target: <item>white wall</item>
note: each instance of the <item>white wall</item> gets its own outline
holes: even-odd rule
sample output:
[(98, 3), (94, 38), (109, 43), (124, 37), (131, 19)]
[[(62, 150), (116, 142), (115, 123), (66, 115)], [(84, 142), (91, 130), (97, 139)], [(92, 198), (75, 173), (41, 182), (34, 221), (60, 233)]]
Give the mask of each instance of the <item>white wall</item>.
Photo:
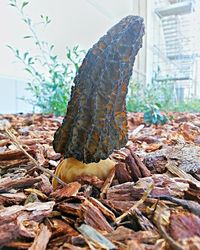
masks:
[(5, 113), (3, 114), (10, 113), (17, 113), (21, 112), (28, 113), (33, 111), (33, 109), (32, 105), (26, 102), (24, 102), (23, 98), (31, 99), (31, 94), (25, 89), (26, 85), (26, 81), (25, 81), (21, 79), (17, 79), (9, 77), (0, 77), (0, 113)]
[[(56, 50), (55, 52), (63, 59), (65, 55), (65, 50), (66, 46), (73, 46), (79, 44), (82, 48), (87, 50), (89, 48), (113, 25), (123, 17), (134, 12), (134, 0), (58, 0), (30, 0), (30, 4), (25, 7), (25, 12), (36, 22), (40, 20), (40, 14), (48, 15), (52, 20), (46, 30), (42, 30), (40, 34), (43, 39), (55, 45)], [(28, 39), (24, 40), (22, 36), (29, 35), (29, 31), (16, 12), (15, 8), (8, 6), (8, 0), (0, 0), (0, 113), (13, 112), (26, 112), (32, 110), (26, 105), (17, 105), (16, 96), (13, 83), (13, 79), (17, 81), (21, 90), (18, 89), (18, 97), (24, 86), (24, 82), (19, 79), (26, 79), (27, 75), (23, 69), (22, 65), (18, 63), (13, 54), (5, 45), (11, 45), (18, 48), (22, 51), (26, 50), (34, 52), (34, 46)], [(5, 97), (13, 100), (5, 105)], [(22, 2), (21, 0), (17, 0), (18, 2)]]
[[(56, 45), (56, 49), (61, 58), (64, 56), (65, 48), (67, 46), (73, 46), (79, 43), (83, 48), (87, 49), (93, 45), (98, 39), (101, 36), (114, 24), (120, 19), (132, 12), (131, 0), (100, 0), (102, 1), (86, 0), (32, 0), (29, 5), (25, 8), (25, 12), (29, 14), (35, 21), (40, 21), (40, 14), (48, 15), (52, 20), (46, 31), (41, 33), (44, 39)], [(4, 74), (14, 76), (25, 76), (24, 72), (18, 64), (13, 64), (13, 56), (6, 46), (8, 43), (21, 49), (34, 49), (30, 41), (22, 39), (24, 35), (29, 34), (29, 31), (20, 19), (14, 8), (8, 6), (8, 0), (0, 0), (0, 61), (0, 74)]]

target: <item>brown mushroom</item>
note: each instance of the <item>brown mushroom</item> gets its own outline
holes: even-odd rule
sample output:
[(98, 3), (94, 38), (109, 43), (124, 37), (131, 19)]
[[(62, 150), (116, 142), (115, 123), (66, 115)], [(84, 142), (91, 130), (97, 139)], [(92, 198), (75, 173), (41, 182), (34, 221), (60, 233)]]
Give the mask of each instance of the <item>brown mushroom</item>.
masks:
[[(66, 159), (57, 168), (56, 175), (67, 182), (73, 181), (77, 175), (77, 177), (84, 174), (91, 175), (95, 175), (100, 178), (105, 178), (115, 163), (108, 158), (114, 149), (119, 149), (127, 143), (127, 139), (126, 96), (135, 58), (142, 45), (142, 38), (144, 34), (144, 29), (143, 18), (136, 16), (127, 16), (114, 26), (88, 51), (76, 77), (74, 81), (75, 85), (72, 88), (71, 98), (68, 104), (66, 115), (61, 126), (55, 133), (53, 144), (55, 151), (63, 154)], [(54, 188), (58, 183), (53, 179)]]

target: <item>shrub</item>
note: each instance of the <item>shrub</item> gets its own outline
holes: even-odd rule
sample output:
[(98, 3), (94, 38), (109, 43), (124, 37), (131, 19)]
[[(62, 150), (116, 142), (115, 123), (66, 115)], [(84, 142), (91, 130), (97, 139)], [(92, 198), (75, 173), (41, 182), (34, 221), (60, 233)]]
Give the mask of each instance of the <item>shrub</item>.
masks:
[(148, 105), (157, 105), (161, 110), (166, 111), (172, 107), (174, 102), (172, 92), (172, 87), (169, 83), (163, 82), (159, 83), (155, 82), (153, 82), (150, 84), (145, 85), (140, 82), (135, 82), (131, 81), (129, 85), (129, 90), (127, 100), (127, 107), (128, 111), (137, 112), (141, 112), (145, 111)]
[(23, 22), (27, 25), (30, 34), (24, 36), (24, 39), (31, 39), (39, 52), (37, 55), (33, 55), (30, 51), (24, 51), (22, 52), (15, 48), (9, 45), (8, 47), (13, 51), (16, 57), (24, 66), (25, 71), (30, 75), (30, 80), (27, 84), (27, 89), (32, 93), (33, 97), (30, 101), (30, 99), (22, 98), (26, 101), (32, 104), (34, 108), (38, 107), (40, 112), (45, 113), (52, 113), (56, 115), (63, 115), (66, 110), (66, 105), (69, 99), (71, 87), (75, 76), (79, 68), (79, 66), (85, 53), (82, 49), (81, 51), (77, 45), (72, 49), (66, 48), (66, 59), (64, 63), (60, 61), (57, 55), (54, 54), (54, 45), (48, 43), (48, 42), (41, 40), (38, 34), (38, 29), (41, 25), (44, 29), (51, 21), (48, 16), (41, 15), (40, 26), (32, 21), (25, 13), (24, 9), (29, 3), (28, 1), (20, 3), (15, 0), (10, 0), (9, 5), (15, 8), (20, 15)]
[(155, 125), (161, 124), (163, 125), (164, 124), (168, 121), (168, 117), (166, 115), (162, 114), (161, 113), (159, 107), (156, 105), (146, 105), (144, 115), (144, 122), (150, 124), (157, 124)]

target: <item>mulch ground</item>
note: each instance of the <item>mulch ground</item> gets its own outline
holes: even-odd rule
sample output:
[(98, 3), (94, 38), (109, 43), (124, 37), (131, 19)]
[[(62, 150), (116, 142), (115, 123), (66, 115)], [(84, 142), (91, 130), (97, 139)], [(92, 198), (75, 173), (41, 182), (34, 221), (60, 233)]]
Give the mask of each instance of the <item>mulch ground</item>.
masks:
[(116, 249), (157, 250), (174, 249), (195, 250), (200, 249), (200, 132), (200, 114), (176, 113), (169, 114), (172, 118), (166, 125), (150, 126), (144, 125), (142, 114), (129, 114), (128, 115), (129, 135), (129, 141), (126, 147), (113, 153), (111, 157), (116, 160), (116, 165), (106, 180), (101, 180), (94, 176), (80, 176), (76, 181), (53, 190), (51, 180), (56, 167), (62, 159), (61, 155), (54, 152), (52, 145), (53, 135), (62, 121), (62, 117), (57, 117), (41, 115), (0, 115), (0, 249), (29, 249), (34, 250), (55, 249)]

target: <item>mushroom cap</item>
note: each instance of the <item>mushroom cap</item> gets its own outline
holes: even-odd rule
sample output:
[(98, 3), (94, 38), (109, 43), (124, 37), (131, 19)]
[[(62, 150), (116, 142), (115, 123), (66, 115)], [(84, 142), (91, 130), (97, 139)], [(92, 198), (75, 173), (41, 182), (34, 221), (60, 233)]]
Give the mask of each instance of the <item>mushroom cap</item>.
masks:
[(144, 34), (144, 27), (143, 18), (136, 16), (127, 16), (114, 26), (89, 50), (84, 59), (77, 75), (74, 80), (74, 86), (72, 87), (71, 98), (68, 104), (66, 115), (61, 126), (56, 132), (54, 136), (53, 146), (56, 152), (63, 153), (66, 158), (72, 157), (85, 163), (97, 162), (108, 157), (112, 153), (114, 149), (118, 149), (124, 146), (127, 142), (126, 96), (128, 88), (128, 84), (131, 76), (136, 55), (142, 46), (142, 38)]

